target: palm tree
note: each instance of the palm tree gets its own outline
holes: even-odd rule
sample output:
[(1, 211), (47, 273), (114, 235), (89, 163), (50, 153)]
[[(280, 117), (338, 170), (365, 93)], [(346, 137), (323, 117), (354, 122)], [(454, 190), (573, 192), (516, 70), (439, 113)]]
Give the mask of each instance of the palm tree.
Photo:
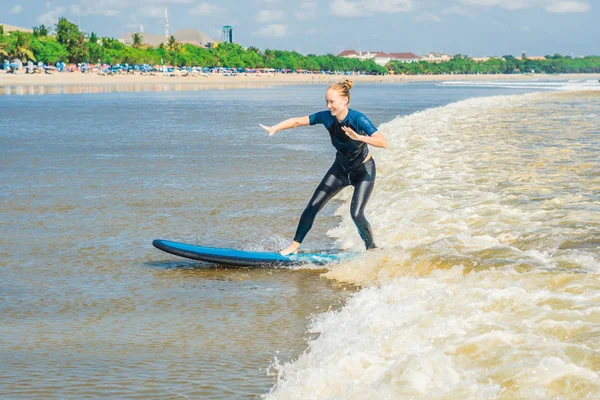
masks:
[(20, 32), (15, 32), (14, 35), (16, 35), (16, 39), (14, 47), (11, 52), (10, 57), (19, 59), (25, 63), (29, 60), (35, 61), (34, 55), (29, 46), (29, 38)]
[(33, 35), (36, 37), (46, 37), (48, 34), (48, 28), (43, 24), (38, 27), (33, 27)]
[(179, 48), (179, 44), (174, 36), (170, 36), (169, 40), (167, 44), (167, 48), (172, 51), (177, 51)]
[(133, 33), (132, 38), (133, 42), (132, 46), (135, 48), (139, 48), (143, 45), (142, 40), (141, 34), (136, 32), (137, 33)]
[(6, 50), (7, 44), (2, 42), (0, 42), (0, 56), (3, 56), (8, 57), (8, 52)]
[(88, 55), (89, 47), (86, 43), (85, 35), (80, 31), (76, 39), (76, 44), (74, 49), (71, 54), (74, 62), (79, 62), (86, 61)]
[(265, 61), (265, 65), (267, 65), (275, 56), (274, 51), (269, 49), (266, 49), (264, 52)]

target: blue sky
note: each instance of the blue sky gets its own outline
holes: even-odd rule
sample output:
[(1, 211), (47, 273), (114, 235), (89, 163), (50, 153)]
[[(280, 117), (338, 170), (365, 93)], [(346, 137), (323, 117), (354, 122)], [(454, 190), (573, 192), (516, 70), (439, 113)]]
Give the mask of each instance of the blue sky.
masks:
[[(600, 0), (244, 0), (167, 0), (170, 32), (183, 28), (196, 28), (219, 40), (221, 25), (233, 25), (234, 41), (244, 46), (253, 46), (263, 49), (283, 49), (315, 54), (338, 53), (346, 49), (366, 51), (411, 52), (421, 55), (431, 51), (439, 51), (451, 54), (466, 54), (473, 57), (511, 54), (518, 55), (524, 50), (530, 55), (542, 55), (558, 53), (565, 55), (600, 55)], [(61, 15), (79, 25), (84, 32), (94, 32), (100, 36), (119, 37), (129, 31), (164, 33), (164, 0), (2, 0), (0, 7), (0, 23), (30, 28), (42, 24), (53, 26)]]

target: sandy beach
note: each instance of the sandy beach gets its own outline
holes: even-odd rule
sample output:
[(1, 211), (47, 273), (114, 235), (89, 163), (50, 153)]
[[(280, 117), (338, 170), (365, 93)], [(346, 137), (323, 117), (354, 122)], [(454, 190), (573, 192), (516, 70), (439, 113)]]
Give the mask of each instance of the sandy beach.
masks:
[(78, 72), (55, 72), (51, 74), (10, 74), (0, 71), (0, 87), (35, 86), (74, 86), (131, 85), (148, 87), (144, 90), (161, 90), (161, 85), (179, 85), (178, 89), (185, 90), (185, 86), (189, 85), (188, 90), (246, 88), (266, 87), (276, 85), (326, 84), (348, 78), (356, 82), (385, 83), (440, 81), (487, 81), (491, 80), (498, 81), (567, 80), (600, 80), (600, 74), (552, 74), (484, 75), (389, 75), (385, 76), (306, 74), (242, 74), (234, 76), (226, 76), (219, 74), (211, 74), (191, 76), (170, 76), (160, 73), (152, 75), (127, 74), (111, 75), (100, 75), (96, 73), (86, 74)]

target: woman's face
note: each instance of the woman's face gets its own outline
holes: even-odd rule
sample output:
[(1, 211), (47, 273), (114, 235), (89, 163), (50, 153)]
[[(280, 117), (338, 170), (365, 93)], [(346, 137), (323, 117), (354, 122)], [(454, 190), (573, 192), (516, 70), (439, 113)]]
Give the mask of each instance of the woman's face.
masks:
[(344, 97), (337, 91), (333, 89), (328, 89), (326, 93), (326, 105), (328, 109), (334, 117), (344, 114), (348, 107), (348, 98)]

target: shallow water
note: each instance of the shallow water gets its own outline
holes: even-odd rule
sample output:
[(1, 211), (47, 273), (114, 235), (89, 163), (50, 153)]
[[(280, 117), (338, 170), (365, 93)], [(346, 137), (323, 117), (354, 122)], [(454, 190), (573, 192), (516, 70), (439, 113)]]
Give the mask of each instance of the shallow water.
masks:
[[(597, 374), (597, 278), (598, 144), (598, 97), (594, 93), (526, 94), (538, 87), (509, 88), (424, 84), (404, 85), (361, 85), (353, 89), (352, 107), (368, 114), (391, 142), (388, 151), (375, 150), (379, 180), (368, 210), (382, 251), (328, 269), (271, 269), (222, 268), (172, 257), (151, 247), (151, 239), (162, 238), (209, 245), (275, 250), (285, 246), (293, 234), (298, 216), (335, 154), (324, 129), (315, 127), (283, 132), (269, 139), (257, 126), (323, 109), (325, 87), (307, 86), (223, 91), (118, 92), (74, 95), (0, 96), (0, 198), (2, 205), (0, 224), (0, 334), (3, 350), (0, 356), (2, 393), (11, 398), (150, 397), (254, 398), (268, 391), (282, 374), (272, 396), (287, 398), (298, 392), (308, 398), (416, 397), (522, 393), (522, 363), (569, 367), (575, 377), (526, 381), (541, 393), (598, 393), (589, 378)], [(349, 247), (360, 250), (356, 232), (347, 219), (346, 191), (323, 210), (304, 245), (307, 250)], [(510, 343), (516, 366), (503, 369), (498, 343)], [(569, 358), (550, 349), (573, 340)], [(427, 365), (437, 366), (443, 373), (429, 371)], [(309, 339), (311, 352), (301, 355)]]

